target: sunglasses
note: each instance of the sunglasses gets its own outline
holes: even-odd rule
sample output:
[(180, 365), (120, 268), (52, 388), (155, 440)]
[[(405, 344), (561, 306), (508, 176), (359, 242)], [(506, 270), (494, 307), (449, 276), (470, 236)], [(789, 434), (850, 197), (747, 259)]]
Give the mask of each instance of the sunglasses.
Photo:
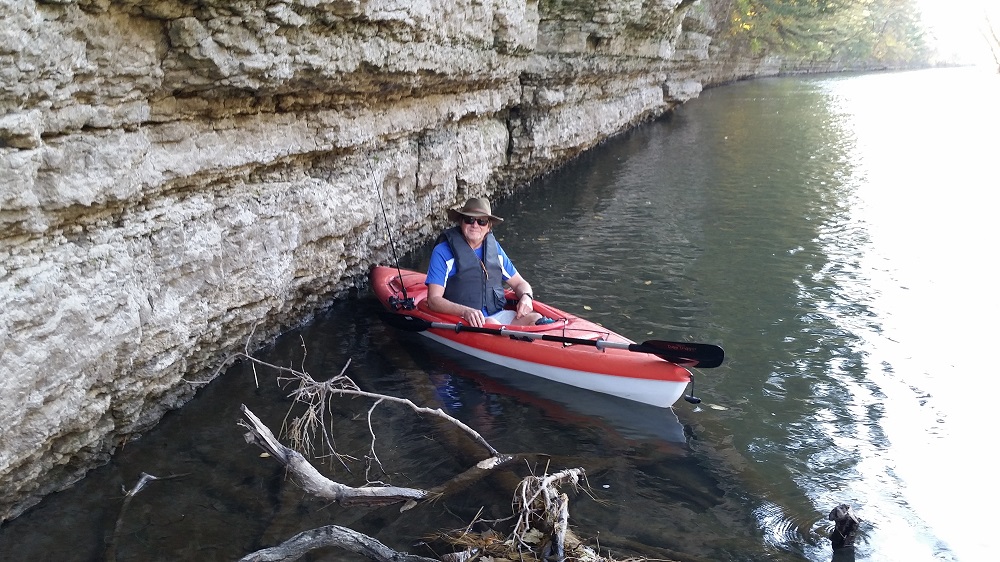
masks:
[(489, 224), (490, 220), (486, 218), (479, 218), (467, 216), (463, 217), (463, 223), (470, 225), (476, 223), (480, 226), (486, 226)]

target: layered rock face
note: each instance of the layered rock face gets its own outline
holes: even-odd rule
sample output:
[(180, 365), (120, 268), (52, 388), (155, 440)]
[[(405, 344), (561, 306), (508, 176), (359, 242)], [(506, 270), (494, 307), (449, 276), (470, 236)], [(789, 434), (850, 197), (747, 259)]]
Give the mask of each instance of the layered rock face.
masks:
[(404, 249), (438, 232), (446, 208), (470, 197), (510, 190), (638, 122), (657, 116), (700, 92), (702, 83), (753, 74), (756, 68), (711, 64), (713, 8), (686, 0), (0, 0), (0, 340), (0, 521), (8, 519), (108, 459), (116, 447), (189, 399), (201, 384), (216, 375), (230, 352), (264, 340), (303, 320), (363, 278), (369, 265), (391, 259), (387, 221), (396, 247)]

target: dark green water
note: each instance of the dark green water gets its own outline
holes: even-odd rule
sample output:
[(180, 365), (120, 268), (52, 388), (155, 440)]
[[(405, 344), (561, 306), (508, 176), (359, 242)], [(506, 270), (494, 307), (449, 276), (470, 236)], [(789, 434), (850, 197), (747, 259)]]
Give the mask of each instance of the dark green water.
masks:
[[(831, 560), (826, 516), (837, 503), (851, 504), (864, 524), (853, 559), (878, 561), (985, 560), (994, 558), (988, 512), (997, 498), (990, 461), (991, 409), (999, 385), (985, 350), (996, 340), (997, 175), (995, 134), (1000, 130), (1000, 78), (967, 68), (889, 74), (758, 80), (706, 91), (671, 117), (619, 137), (494, 208), (506, 221), (496, 232), (539, 298), (633, 337), (718, 343), (728, 350), (724, 366), (696, 373), (699, 406), (680, 401), (671, 412), (536, 381), (453, 355), (416, 335), (394, 332), (373, 318), (374, 304), (367, 294), (339, 303), (311, 325), (281, 339), (261, 358), (274, 363), (304, 367), (318, 379), (334, 375), (350, 360), (349, 374), (365, 389), (404, 396), (462, 418), (502, 452), (533, 451), (552, 454), (551, 468), (584, 467), (593, 493), (576, 495), (569, 509), (574, 530), (616, 554), (687, 560)], [(304, 497), (258, 449), (243, 443), (238, 408), (243, 402), (277, 430), (289, 405), (273, 374), (241, 365), (208, 386), (196, 400), (117, 454), (109, 465), (0, 529), (2, 560), (100, 560), (113, 548), (121, 560), (230, 560), (316, 526), (337, 523), (368, 533), (397, 548), (425, 554), (416, 543), (433, 531), (464, 527), (484, 505), (484, 519), (508, 515), (513, 483), (535, 466), (485, 480), (462, 494), (400, 514), (397, 508), (345, 509)], [(478, 461), (482, 453), (446, 426), (383, 404), (376, 409), (376, 453), (387, 473), (377, 478), (404, 486), (432, 487)], [(363, 460), (369, 453), (368, 402), (353, 399), (336, 412), (338, 450)], [(130, 488), (142, 472), (178, 478), (153, 483), (132, 500), (116, 534), (123, 487)], [(356, 485), (365, 481), (365, 460), (327, 467), (329, 477)], [(402, 266), (421, 267), (426, 247), (405, 258)], [(311, 560), (354, 559), (333, 551), (314, 555)]]

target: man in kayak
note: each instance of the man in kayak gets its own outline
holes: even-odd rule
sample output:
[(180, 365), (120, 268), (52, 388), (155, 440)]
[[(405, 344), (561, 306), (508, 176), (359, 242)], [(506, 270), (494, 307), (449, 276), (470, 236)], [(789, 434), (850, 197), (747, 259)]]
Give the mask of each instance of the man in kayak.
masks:
[[(481, 327), (486, 323), (522, 326), (545, 321), (539, 313), (533, 311), (533, 297), (530, 284), (522, 278), (492, 233), (492, 224), (504, 222), (502, 218), (492, 215), (490, 202), (485, 198), (469, 198), (462, 207), (448, 209), (448, 217), (457, 224), (442, 234), (432, 252), (426, 278), (428, 288), (426, 302), (431, 311), (458, 316), (470, 326)], [(516, 310), (505, 310), (504, 281), (516, 294)]]

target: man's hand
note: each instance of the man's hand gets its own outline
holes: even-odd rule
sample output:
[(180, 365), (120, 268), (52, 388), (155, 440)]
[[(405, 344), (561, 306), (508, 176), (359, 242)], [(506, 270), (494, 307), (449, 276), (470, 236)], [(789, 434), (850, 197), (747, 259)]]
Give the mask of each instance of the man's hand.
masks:
[(529, 294), (525, 293), (519, 298), (516, 309), (516, 318), (521, 318), (524, 316), (533, 312), (533, 297)]
[(482, 311), (470, 308), (466, 308), (462, 313), (461, 318), (469, 325), (475, 327), (483, 327), (485, 323), (485, 317)]

